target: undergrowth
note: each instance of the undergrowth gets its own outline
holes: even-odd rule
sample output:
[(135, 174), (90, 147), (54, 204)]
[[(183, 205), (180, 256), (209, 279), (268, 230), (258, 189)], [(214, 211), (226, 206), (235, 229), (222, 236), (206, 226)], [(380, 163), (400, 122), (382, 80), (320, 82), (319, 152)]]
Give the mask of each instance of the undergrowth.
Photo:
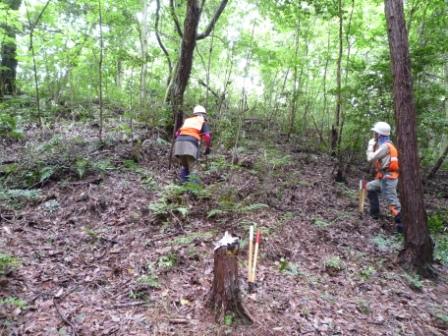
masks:
[(2, 177), (1, 181), (6, 188), (17, 189), (29, 189), (44, 185), (47, 182), (52, 180), (57, 181), (68, 178), (81, 179), (92, 173), (103, 173), (116, 169), (110, 160), (97, 158), (92, 155), (98, 147), (96, 143), (91, 144), (85, 140), (78, 137), (69, 140), (61, 138), (60, 136), (55, 136), (46, 142), (39, 144), (28, 144), (21, 156), (20, 161), (3, 165), (0, 172)]

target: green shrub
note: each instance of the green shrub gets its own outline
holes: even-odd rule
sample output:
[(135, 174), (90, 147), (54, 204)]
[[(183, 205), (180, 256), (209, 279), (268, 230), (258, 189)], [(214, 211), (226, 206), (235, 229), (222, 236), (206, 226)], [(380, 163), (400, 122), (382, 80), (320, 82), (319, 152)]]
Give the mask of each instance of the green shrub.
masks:
[(3, 298), (0, 298), (0, 306), (6, 305), (7, 306), (11, 306), (15, 308), (18, 308), (23, 309), (27, 307), (27, 305), (25, 301), (19, 298), (13, 297), (7, 297)]
[[(18, 128), (17, 121), (16, 117), (9, 114), (5, 112), (0, 112), (0, 138), (2, 138), (19, 139), (23, 137), (23, 131)], [(0, 105), (0, 110), (4, 109), (3, 108), (1, 104)]]
[(423, 284), (419, 275), (418, 274), (414, 274), (406, 273), (403, 275), (409, 286), (411, 288), (418, 291), (421, 291), (423, 287)]
[(5, 275), (17, 268), (20, 264), (19, 260), (16, 258), (7, 254), (5, 254), (0, 252), (0, 276)]
[(343, 262), (339, 256), (328, 256), (324, 261), (324, 265), (325, 269), (328, 273), (333, 274), (337, 273), (341, 271), (345, 268), (345, 266)]
[(448, 227), (448, 211), (446, 210), (441, 210), (443, 211), (438, 211), (428, 216), (428, 227), (431, 233), (439, 233), (441, 232)]
[(435, 245), (434, 256), (435, 260), (440, 261), (443, 265), (448, 265), (448, 235), (440, 235), (435, 237)]
[(379, 234), (372, 239), (372, 241), (378, 250), (382, 252), (389, 252), (398, 251), (401, 247), (403, 245), (402, 240), (404, 239), (400, 236), (386, 236), (382, 234)]

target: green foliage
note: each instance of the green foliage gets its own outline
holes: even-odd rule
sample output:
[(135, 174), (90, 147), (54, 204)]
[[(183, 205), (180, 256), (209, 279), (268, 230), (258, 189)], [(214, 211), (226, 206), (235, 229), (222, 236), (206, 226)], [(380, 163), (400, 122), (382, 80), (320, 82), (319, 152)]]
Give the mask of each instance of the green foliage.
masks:
[(369, 265), (362, 268), (359, 273), (362, 279), (367, 280), (371, 278), (376, 272), (376, 269), (372, 266)]
[(173, 244), (178, 245), (190, 245), (193, 241), (197, 240), (201, 240), (202, 241), (211, 239), (215, 235), (214, 232), (199, 232), (195, 233), (191, 233), (186, 235), (184, 235), (177, 237), (173, 240)]
[(445, 230), (448, 230), (448, 211), (446, 210), (442, 210), (434, 213), (429, 216), (428, 217), (428, 227), (431, 233), (440, 233)]
[(17, 258), (4, 253), (0, 252), (0, 276), (7, 274), (15, 269), (20, 266), (20, 262)]
[(268, 149), (263, 152), (258, 158), (257, 162), (255, 164), (255, 169), (263, 174), (267, 171), (273, 171), (278, 170), (287, 166), (292, 163), (292, 158), (290, 155), (286, 155), (282, 153), (276, 149)]
[(142, 276), (138, 278), (137, 282), (141, 284), (149, 286), (151, 288), (160, 288), (160, 284), (159, 280), (157, 276), (153, 274), (148, 274), (146, 275), (142, 275)]
[(228, 313), (224, 315), (224, 323), (226, 326), (230, 326), (234, 323), (235, 319), (235, 317), (233, 313)]
[(279, 262), (279, 271), (286, 274), (294, 276), (298, 276), (303, 274), (301, 272), (299, 268), (299, 267), (296, 263), (292, 263), (285, 258), (282, 257)]
[(265, 204), (261, 203), (257, 203), (246, 205), (239, 203), (235, 203), (227, 201), (220, 201), (219, 204), (219, 208), (211, 209), (207, 214), (207, 218), (211, 218), (231, 214), (244, 214), (256, 211), (260, 209), (269, 208), (269, 206)]
[(201, 199), (205, 199), (210, 197), (210, 193), (203, 185), (191, 182), (189, 182), (181, 185), (170, 184), (165, 187), (160, 194), (158, 200), (149, 205), (149, 209), (155, 214), (161, 218), (167, 218), (173, 215), (178, 214), (185, 218), (188, 215), (190, 207), (188, 197), (193, 197)]
[(448, 235), (444, 234), (445, 235), (438, 235), (434, 236), (435, 240), (435, 242), (434, 259), (440, 262), (445, 265), (448, 265)]
[(402, 242), (403, 238), (400, 236), (386, 236), (382, 234), (379, 234), (372, 239), (372, 241), (378, 250), (382, 252), (390, 252), (397, 251), (401, 248), (403, 244)]
[(25, 204), (34, 202), (40, 200), (41, 196), (40, 190), (34, 189), (27, 190), (19, 189), (2, 189), (0, 186), (0, 201), (2, 201), (6, 204), (13, 208), (19, 208), (24, 206)]
[(2, 138), (19, 139), (23, 137), (23, 132), (22, 130), (18, 128), (17, 122), (17, 118), (14, 116), (10, 114), (3, 111), (3, 107), (1, 103), (0, 104), (0, 138)]
[(403, 277), (404, 277), (409, 287), (417, 291), (421, 291), (423, 287), (423, 284), (419, 275), (417, 274), (404, 273)]
[(176, 253), (174, 252), (170, 252), (169, 254), (161, 256), (158, 260), (157, 263), (158, 268), (165, 270), (169, 270), (176, 266), (178, 262), (178, 257)]
[(26, 149), (21, 155), (22, 157), (19, 163), (12, 164), (2, 169), (4, 173), (1, 178), (6, 186), (13, 188), (29, 189), (43, 184), (51, 180), (55, 181), (67, 178), (83, 178), (90, 174), (105, 174), (115, 168), (109, 160), (98, 159), (88, 153), (97, 145), (76, 137), (64, 141), (60, 136), (55, 136), (48, 141), (35, 145), (26, 147)]
[(9, 296), (10, 297), (0, 298), (0, 307), (3, 306), (11, 306), (14, 308), (24, 309), (27, 307), (27, 303), (23, 300), (19, 298), (15, 297)]
[(330, 256), (324, 259), (324, 266), (327, 272), (329, 272), (331, 274), (337, 273), (343, 270), (345, 267), (344, 263), (339, 256)]
[(321, 219), (322, 218), (314, 218), (312, 222), (313, 225), (320, 229), (326, 229), (330, 224), (330, 223), (326, 221)]
[(441, 329), (446, 330), (448, 329), (448, 311), (446, 307), (436, 305), (432, 307), (431, 307), (430, 311), (429, 311), (437, 326), (439, 326)]

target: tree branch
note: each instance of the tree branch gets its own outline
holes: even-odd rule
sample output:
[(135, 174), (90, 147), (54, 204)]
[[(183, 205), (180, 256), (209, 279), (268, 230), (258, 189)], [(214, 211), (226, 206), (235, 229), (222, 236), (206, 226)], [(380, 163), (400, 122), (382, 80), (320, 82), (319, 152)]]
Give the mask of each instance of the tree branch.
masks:
[(220, 99), (220, 98), (219, 94), (215, 91), (208, 85), (207, 84), (207, 83), (200, 79), (199, 78), (198, 82), (201, 86), (205, 87), (209, 92), (211, 92), (214, 97), (218, 100)]
[(206, 38), (210, 34), (213, 29), (215, 24), (224, 10), (228, 2), (228, 0), (222, 0), (214, 15), (208, 25), (205, 31), (197, 36), (196, 40), (200, 40)]
[(181, 38), (183, 37), (183, 33), (181, 29), (179, 21), (175, 11), (174, 2), (174, 0), (170, 0), (170, 9), (171, 15), (174, 21), (176, 28), (176, 30)]
[(43, 14), (51, 1), (52, 0), (48, 0), (40, 12), (35, 22), (30, 26), (30, 30), (33, 31), (34, 31), (35, 28), (39, 22)]
[(167, 59), (169, 70), (169, 78), (171, 77), (172, 71), (172, 65), (171, 60), (169, 54), (162, 41), (160, 37), (159, 30), (159, 22), (160, 16), (159, 18), (160, 8), (160, 0), (157, 0), (156, 18), (155, 21), (155, 31), (157, 40), (160, 47), (164, 53)]

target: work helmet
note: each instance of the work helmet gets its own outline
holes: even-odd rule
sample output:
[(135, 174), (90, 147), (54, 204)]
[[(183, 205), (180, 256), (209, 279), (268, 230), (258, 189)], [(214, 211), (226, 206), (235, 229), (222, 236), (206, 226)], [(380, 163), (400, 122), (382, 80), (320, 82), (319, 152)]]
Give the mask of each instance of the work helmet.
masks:
[(196, 105), (193, 110), (193, 115), (206, 114), (207, 114), (206, 109), (204, 107), (200, 105)]
[(371, 130), (380, 135), (386, 136), (390, 136), (390, 134), (391, 128), (389, 124), (385, 122), (376, 122)]

